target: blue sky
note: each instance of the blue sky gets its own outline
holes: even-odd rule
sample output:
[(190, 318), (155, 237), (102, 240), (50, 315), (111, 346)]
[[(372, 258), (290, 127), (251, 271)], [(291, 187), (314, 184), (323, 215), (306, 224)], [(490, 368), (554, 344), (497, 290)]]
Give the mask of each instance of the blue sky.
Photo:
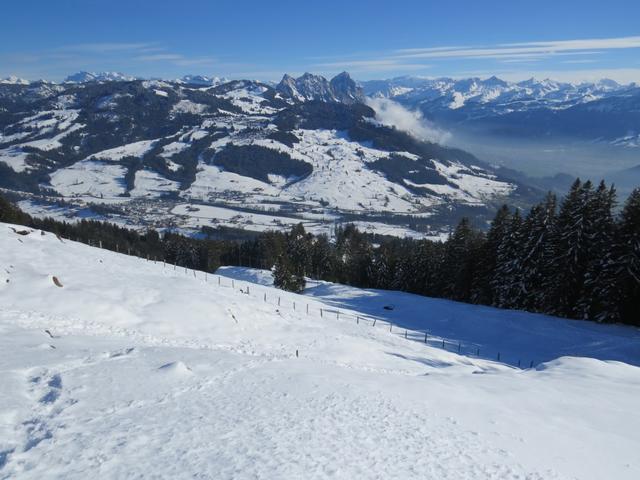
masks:
[(387, 78), (400, 75), (467, 77), (496, 75), (511, 80), (532, 77), (579, 81), (607, 77), (623, 82), (640, 81), (640, 1), (632, 0), (478, 1), (332, 1), (313, 2), (295, 1), (156, 1), (35, 0), (4, 2), (0, 41), (0, 77), (16, 75), (30, 79), (43, 78), (59, 80), (76, 71), (120, 71), (137, 76), (173, 78), (187, 73), (276, 80), (284, 73), (299, 74), (307, 71), (330, 75), (347, 69), (357, 79)]

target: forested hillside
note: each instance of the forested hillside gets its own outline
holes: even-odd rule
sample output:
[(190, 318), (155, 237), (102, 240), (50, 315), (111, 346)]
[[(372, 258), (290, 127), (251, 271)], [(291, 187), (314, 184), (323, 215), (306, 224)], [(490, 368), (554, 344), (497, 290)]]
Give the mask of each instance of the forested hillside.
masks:
[(371, 288), (392, 289), (472, 303), (551, 314), (570, 318), (640, 325), (637, 313), (640, 309), (640, 189), (636, 189), (617, 214), (615, 189), (603, 183), (595, 187), (589, 182), (576, 181), (567, 196), (559, 202), (552, 194), (525, 214), (505, 206), (499, 210), (487, 233), (474, 228), (469, 219), (463, 219), (447, 241), (377, 238), (363, 233), (351, 225), (337, 228), (333, 236), (308, 234), (300, 224), (287, 233), (266, 232), (241, 241), (196, 239), (169, 232), (161, 234), (152, 230), (141, 234), (114, 225), (93, 221), (83, 221), (73, 224), (31, 218), (3, 199), (0, 205), (0, 221), (27, 225), (55, 232), (63, 237), (101, 245), (105, 248), (142, 256), (148, 256), (191, 268), (213, 271), (221, 265), (236, 265), (271, 269), (275, 266), (280, 285), (293, 290), (302, 289), (304, 276)]

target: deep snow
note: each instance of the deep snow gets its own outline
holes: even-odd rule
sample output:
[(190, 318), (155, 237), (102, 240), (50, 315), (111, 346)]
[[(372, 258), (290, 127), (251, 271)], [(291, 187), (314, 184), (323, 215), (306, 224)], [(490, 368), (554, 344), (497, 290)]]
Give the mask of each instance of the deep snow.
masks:
[[(627, 363), (564, 356), (564, 346), (544, 347), (559, 319), (485, 309), (390, 292), (373, 292), (322, 283), (310, 286), (305, 296), (285, 293), (268, 286), (230, 278), (242, 274), (268, 284), (265, 273), (225, 269), (223, 278), (96, 249), (35, 231), (22, 236), (0, 223), (0, 443), (0, 478), (419, 478), (638, 479), (640, 369)], [(517, 329), (509, 323), (526, 323), (532, 339), (528, 352), (549, 362), (523, 370), (475, 356), (462, 356), (389, 331), (383, 315), (395, 322), (429, 312), (434, 319), (445, 312), (458, 313), (456, 321), (414, 325), (448, 337), (450, 344), (469, 338), (489, 348), (488, 333), (495, 339), (503, 326), (506, 335), (517, 339)], [(571, 335), (581, 355), (613, 359), (618, 343), (626, 361), (638, 365), (637, 330), (576, 322), (571, 324), (558, 323), (557, 336)], [(394, 310), (379, 312), (382, 304), (394, 304)], [(468, 319), (478, 325), (464, 328)]]

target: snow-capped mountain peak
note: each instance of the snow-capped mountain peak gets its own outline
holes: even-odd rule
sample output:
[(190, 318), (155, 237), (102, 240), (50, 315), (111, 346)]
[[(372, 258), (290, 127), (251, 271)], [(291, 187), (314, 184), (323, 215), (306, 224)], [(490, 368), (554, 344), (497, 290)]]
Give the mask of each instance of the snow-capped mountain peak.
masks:
[(24, 85), (28, 85), (31, 83), (27, 80), (13, 75), (2, 79), (0, 79), (0, 84), (11, 84)]
[(118, 72), (91, 72), (81, 71), (66, 77), (65, 82), (80, 83), (95, 81), (132, 81), (138, 78)]
[(215, 86), (224, 83), (228, 82), (229, 80), (223, 77), (212, 76), (194, 75), (186, 75), (175, 81), (176, 83), (180, 83), (189, 85), (206, 86)]

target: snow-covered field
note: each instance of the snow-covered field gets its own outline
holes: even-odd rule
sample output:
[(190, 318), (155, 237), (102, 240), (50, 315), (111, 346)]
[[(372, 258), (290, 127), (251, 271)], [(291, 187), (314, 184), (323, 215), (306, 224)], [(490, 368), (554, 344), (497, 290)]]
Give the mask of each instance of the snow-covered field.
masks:
[[(36, 231), (22, 236), (0, 223), (0, 455), (0, 478), (283, 478), (574, 479), (637, 479), (640, 475), (639, 446), (640, 352), (637, 329), (563, 321), (541, 316), (483, 308), (389, 292), (365, 291), (324, 283), (312, 283), (304, 296), (273, 290), (265, 272), (224, 268), (220, 277), (95, 249)], [(545, 362), (530, 370), (455, 352), (456, 342), (474, 342), (486, 348), (527, 338), (526, 352)], [(429, 330), (434, 339), (426, 346), (416, 332), (400, 330), (402, 318), (412, 318), (408, 329)], [(434, 346), (444, 336), (449, 350)], [(397, 323), (391, 333), (385, 319)], [(563, 341), (548, 345), (554, 335)], [(571, 352), (585, 357), (559, 356)]]

